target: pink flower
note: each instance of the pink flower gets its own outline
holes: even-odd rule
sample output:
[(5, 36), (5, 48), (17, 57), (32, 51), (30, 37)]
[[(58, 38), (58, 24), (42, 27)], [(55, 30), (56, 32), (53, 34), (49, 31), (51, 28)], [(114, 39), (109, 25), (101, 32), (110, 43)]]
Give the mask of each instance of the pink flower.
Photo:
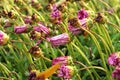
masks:
[(27, 26), (25, 25), (21, 26), (16, 26), (14, 27), (14, 31), (16, 34), (25, 33), (27, 30)]
[(60, 24), (62, 20), (61, 16), (61, 12), (57, 9), (55, 5), (53, 5), (53, 8), (51, 14), (50, 12), (50, 16), (51, 22), (58, 24)]
[(29, 16), (25, 16), (24, 19), (25, 24), (27, 24), (31, 23), (31, 17)]
[(69, 43), (70, 39), (68, 34), (66, 33), (64, 33), (59, 35), (49, 38), (46, 39), (52, 44), (52, 46), (56, 47), (55, 46), (63, 45), (67, 43)]
[(87, 28), (86, 21), (84, 18), (83, 20), (79, 20), (80, 26), (78, 27), (72, 26), (70, 21), (68, 24), (68, 28), (71, 33), (72, 31), (73, 36), (74, 35), (80, 34), (84, 32), (81, 28), (80, 30), (80, 27)]
[(52, 60), (52, 65), (54, 65), (60, 62), (62, 62), (62, 64), (67, 65), (68, 63), (68, 56), (60, 56), (62, 57), (58, 57)]
[(108, 59), (108, 64), (115, 66), (120, 66), (120, 58), (119, 57), (120, 53), (114, 53), (110, 55)]
[(79, 10), (78, 13), (78, 18), (81, 20), (88, 17), (88, 14), (86, 10), (82, 9), (83, 10)]
[(112, 76), (117, 79), (120, 80), (120, 68), (118, 67), (117, 66), (113, 72), (112, 71)]
[(45, 26), (41, 23), (39, 21), (38, 26), (35, 26), (34, 29), (35, 31), (42, 32), (45, 34), (49, 34), (50, 32), (50, 30)]
[(66, 80), (70, 79), (73, 75), (75, 72), (74, 67), (72, 66), (68, 66), (62, 65), (58, 70), (58, 77), (61, 77), (65, 79)]
[(6, 44), (9, 39), (9, 36), (0, 30), (0, 45), (2, 45)]

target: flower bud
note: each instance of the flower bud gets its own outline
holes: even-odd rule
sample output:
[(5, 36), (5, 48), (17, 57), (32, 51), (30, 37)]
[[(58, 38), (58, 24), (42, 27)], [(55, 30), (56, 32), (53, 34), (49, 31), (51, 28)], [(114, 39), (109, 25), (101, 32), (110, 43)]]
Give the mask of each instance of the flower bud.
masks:
[(8, 42), (9, 38), (9, 36), (0, 30), (0, 45), (4, 45)]
[(32, 2), (32, 7), (33, 7), (38, 10), (41, 10), (42, 8), (41, 4), (37, 1), (33, 1), (33, 0), (32, 0), (31, 4)]
[(41, 37), (41, 33), (37, 31), (34, 31), (34, 30), (30, 32), (30, 39), (35, 40), (36, 39), (40, 39)]
[(11, 26), (12, 24), (13, 23), (9, 21), (11, 20), (7, 19), (4, 21), (4, 28), (7, 28)]
[(62, 57), (58, 57), (52, 60), (52, 65), (54, 65), (61, 62), (63, 65), (68, 65), (73, 63), (72, 58), (73, 57), (67, 56), (60, 56)]
[(52, 44), (52, 46), (56, 47), (55, 46), (63, 45), (70, 42), (70, 38), (68, 34), (66, 33), (64, 33), (59, 35), (49, 38), (46, 39)]
[(8, 12), (8, 17), (12, 19), (16, 17), (14, 12), (13, 11), (9, 11), (11, 12)]
[(81, 29), (81, 27), (87, 29), (88, 29), (87, 24), (87, 20), (86, 19), (78, 20), (77, 18), (73, 18), (69, 20), (68, 23), (68, 28), (70, 32), (74, 35), (80, 34), (84, 34), (85, 32), (85, 31)]
[(43, 56), (43, 53), (39, 46), (35, 46), (31, 47), (29, 51), (31, 55), (32, 55), (36, 58), (39, 58)]
[(15, 26), (14, 28), (14, 32), (17, 34), (26, 33), (27, 31), (27, 26), (25, 25), (21, 26)]
[(78, 18), (74, 17), (74, 18), (68, 20), (68, 22), (71, 26), (76, 27), (80, 27), (80, 24)]
[(25, 24), (27, 24), (31, 23), (31, 17), (29, 16), (25, 16), (24, 19)]
[(105, 15), (104, 17), (101, 13), (98, 13), (97, 17), (94, 19), (97, 23), (104, 24), (106, 21)]

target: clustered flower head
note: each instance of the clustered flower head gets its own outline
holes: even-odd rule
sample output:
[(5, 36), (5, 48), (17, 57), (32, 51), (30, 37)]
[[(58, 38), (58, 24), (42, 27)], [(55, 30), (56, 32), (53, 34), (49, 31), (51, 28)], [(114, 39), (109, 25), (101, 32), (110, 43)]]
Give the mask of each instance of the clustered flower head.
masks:
[(78, 17), (80, 20), (84, 19), (88, 17), (88, 14), (86, 10), (82, 9), (78, 11)]
[(108, 64), (109, 64), (115, 67), (115, 69), (112, 73), (112, 76), (117, 79), (120, 80), (120, 52), (116, 52), (112, 54), (108, 57)]
[(9, 36), (7, 34), (0, 30), (0, 45), (4, 45), (8, 42), (9, 38)]
[(112, 65), (113, 66), (120, 66), (120, 53), (118, 52), (111, 54), (108, 59), (108, 64)]
[(65, 80), (72, 78), (72, 77), (74, 74), (76, 70), (76, 67), (71, 64), (73, 64), (72, 59), (70, 56), (61, 56), (59, 57), (58, 57), (52, 60), (52, 65), (54, 65), (61, 62), (62, 64), (58, 70), (57, 71), (57, 76), (63, 78)]

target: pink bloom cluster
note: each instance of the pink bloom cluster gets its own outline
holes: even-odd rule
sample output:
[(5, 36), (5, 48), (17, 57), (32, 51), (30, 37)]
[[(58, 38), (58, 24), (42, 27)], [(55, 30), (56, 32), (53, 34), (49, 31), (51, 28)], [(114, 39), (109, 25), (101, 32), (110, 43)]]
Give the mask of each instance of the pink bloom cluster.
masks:
[(61, 22), (61, 12), (57, 9), (56, 5), (53, 5), (52, 12), (51, 10), (50, 16), (51, 20), (55, 22), (53, 23), (60, 24)]
[(112, 76), (117, 79), (120, 80), (120, 53), (118, 52), (111, 54), (108, 59), (108, 64), (109, 64), (113, 66), (115, 66), (115, 70), (112, 72)]
[(114, 53), (110, 55), (108, 59), (108, 64), (112, 65), (113, 66), (120, 66), (120, 57), (118, 55), (120, 54), (116, 53)]
[(61, 62), (62, 64), (58, 70), (57, 73), (58, 77), (60, 77), (66, 80), (71, 78), (72, 77), (74, 72), (73, 67), (74, 66), (67, 66), (70, 65), (69, 62), (70, 61), (72, 61), (70, 59), (72, 58), (69, 56), (60, 56), (62, 57), (58, 57), (52, 60), (52, 65), (54, 65)]
[(88, 17), (88, 14), (86, 10), (82, 9), (83, 10), (79, 10), (78, 13), (78, 17), (80, 20), (84, 19)]
[(58, 77), (61, 77), (65, 79), (69, 79), (73, 76), (70, 74), (70, 69), (64, 65), (62, 65), (59, 69), (58, 73)]

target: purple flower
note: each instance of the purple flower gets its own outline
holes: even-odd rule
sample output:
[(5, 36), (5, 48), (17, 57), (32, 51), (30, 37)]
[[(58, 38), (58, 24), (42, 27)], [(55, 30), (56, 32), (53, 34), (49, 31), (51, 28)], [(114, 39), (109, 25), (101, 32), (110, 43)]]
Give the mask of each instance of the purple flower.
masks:
[(30, 16), (26, 16), (25, 18), (24, 16), (24, 20), (25, 24), (27, 24), (31, 23), (31, 17)]
[(9, 36), (0, 30), (0, 45), (2, 45), (6, 44), (9, 39)]
[(49, 34), (50, 32), (50, 30), (45, 26), (41, 23), (38, 23), (38, 26), (35, 26), (34, 29), (35, 31), (42, 32), (45, 34)]
[(27, 30), (27, 26), (25, 25), (21, 26), (18, 26), (14, 27), (14, 31), (16, 34), (25, 33)]
[(66, 80), (70, 79), (73, 75), (74, 73), (74, 68), (75, 67), (62, 65), (58, 70), (58, 77), (61, 77), (65, 79)]
[(112, 71), (112, 76), (117, 79), (120, 80), (120, 68), (118, 67), (117, 66), (113, 72)]
[(67, 65), (68, 63), (68, 56), (60, 56), (62, 57), (58, 57), (52, 60), (52, 65), (54, 65), (60, 62), (62, 62), (62, 64)]
[(112, 8), (111, 7), (108, 11), (108, 13), (112, 14), (113, 12), (114, 14), (114, 9)]
[(55, 18), (59, 18), (61, 15), (60, 11), (56, 9), (57, 10), (53, 10), (50, 15), (51, 15), (51, 17)]
[(61, 16), (61, 12), (55, 7), (57, 6), (53, 6), (52, 12), (50, 14), (50, 18), (53, 23), (60, 24), (61, 22), (61, 18), (62, 20)]
[(112, 65), (113, 66), (120, 66), (120, 62), (119, 53), (114, 53), (110, 55), (108, 59), (108, 64)]
[(85, 28), (87, 29), (86, 20), (87, 19), (82, 19), (84, 20), (79, 20), (80, 26), (78, 27), (72, 26), (70, 21), (68, 24), (68, 28), (71, 33), (72, 31), (73, 36), (74, 35), (80, 34), (84, 32), (81, 28), (80, 30), (80, 27)]
[(63, 45), (69, 42), (70, 40), (69, 35), (66, 33), (64, 33), (50, 38), (47, 38), (48, 42), (49, 40), (52, 45), (52, 46), (56, 47), (55, 46)]
[(78, 13), (78, 18), (81, 20), (88, 17), (88, 14), (86, 10), (82, 9), (83, 10), (79, 10)]

